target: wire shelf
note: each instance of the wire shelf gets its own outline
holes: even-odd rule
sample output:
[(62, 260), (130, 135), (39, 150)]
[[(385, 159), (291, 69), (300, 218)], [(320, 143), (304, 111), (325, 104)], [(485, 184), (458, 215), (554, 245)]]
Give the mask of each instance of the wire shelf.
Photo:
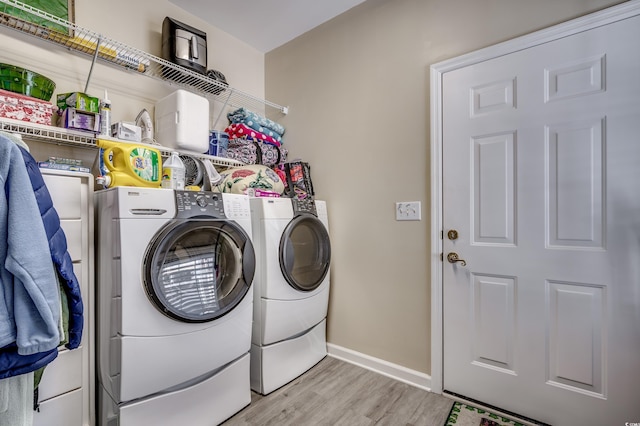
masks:
[[(5, 118), (0, 118), (0, 131), (2, 131), (19, 134), (31, 140), (72, 146), (97, 149), (97, 137), (90, 133), (26, 122)], [(203, 161), (210, 161), (214, 166), (229, 167), (235, 167), (244, 165), (245, 164), (237, 160), (186, 151), (179, 151), (180, 155), (185, 155), (193, 157)], [(147, 144), (122, 140), (120, 142), (152, 147), (159, 150), (163, 157), (169, 157), (173, 150), (160, 145)], [(97, 136), (103, 138), (105, 136)]]
[(77, 131), (25, 122), (4, 118), (0, 118), (0, 130), (12, 133), (17, 133), (34, 140), (65, 145), (80, 146), (91, 148), (96, 148), (95, 137), (91, 134), (87, 134)]
[[(0, 0), (4, 7), (0, 7), (0, 25), (7, 27), (66, 48), (74, 52), (90, 56), (101, 61), (122, 67), (129, 70), (199, 94), (209, 99), (233, 108), (245, 107), (251, 110), (260, 111), (264, 108), (266, 115), (270, 109), (283, 114), (288, 114), (288, 108), (237, 90), (223, 83), (140, 50), (108, 38), (16, 0)], [(9, 13), (11, 8), (19, 9), (24, 16), (19, 17)]]

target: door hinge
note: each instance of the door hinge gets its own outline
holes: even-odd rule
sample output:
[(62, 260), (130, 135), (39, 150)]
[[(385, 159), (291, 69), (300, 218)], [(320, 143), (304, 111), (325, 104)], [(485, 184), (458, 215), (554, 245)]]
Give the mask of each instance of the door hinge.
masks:
[(443, 263), (444, 258), (443, 257), (443, 253), (441, 253), (440, 255), (440, 259)]

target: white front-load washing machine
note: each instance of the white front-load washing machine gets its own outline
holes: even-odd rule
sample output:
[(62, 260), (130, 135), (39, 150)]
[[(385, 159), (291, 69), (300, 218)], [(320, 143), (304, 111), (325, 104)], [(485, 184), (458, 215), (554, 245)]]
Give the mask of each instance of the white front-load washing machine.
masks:
[(250, 354), (253, 294), (251, 286), (255, 270), (249, 199), (241, 195), (134, 187), (117, 187), (96, 192), (98, 275), (97, 279), (98, 415), (101, 426), (177, 425), (208, 426), (219, 424), (250, 403)]
[(251, 352), (251, 388), (258, 393), (267, 394), (296, 378), (323, 359), (326, 355), (326, 322), (330, 285), (329, 271), (331, 256), (326, 202), (309, 198), (302, 200), (287, 198), (251, 198), (251, 209), (254, 247), (256, 251), (256, 273), (254, 281), (254, 317)]

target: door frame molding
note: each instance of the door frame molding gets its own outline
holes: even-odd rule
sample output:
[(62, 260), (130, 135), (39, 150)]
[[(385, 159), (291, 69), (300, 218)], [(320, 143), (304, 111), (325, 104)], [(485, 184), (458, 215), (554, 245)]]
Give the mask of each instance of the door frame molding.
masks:
[(443, 272), (444, 262), (440, 259), (443, 252), (443, 187), (442, 148), (443, 144), (442, 127), (442, 117), (443, 77), (448, 72), (556, 40), (585, 31), (635, 16), (640, 15), (640, 0), (630, 0), (630, 1), (595, 12), (542, 30), (431, 65), (430, 69), (431, 139), (430, 151), (431, 155), (431, 392), (442, 393), (444, 388), (443, 377), (444, 346), (443, 319)]

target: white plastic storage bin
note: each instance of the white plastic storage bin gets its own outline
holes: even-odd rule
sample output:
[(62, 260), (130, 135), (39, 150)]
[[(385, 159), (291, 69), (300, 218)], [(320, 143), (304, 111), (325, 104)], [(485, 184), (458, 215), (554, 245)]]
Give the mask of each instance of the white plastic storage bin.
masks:
[(178, 90), (155, 103), (155, 125), (157, 142), (166, 147), (180, 151), (188, 151), (196, 153), (207, 153), (209, 148), (209, 102), (206, 98), (184, 90)]

